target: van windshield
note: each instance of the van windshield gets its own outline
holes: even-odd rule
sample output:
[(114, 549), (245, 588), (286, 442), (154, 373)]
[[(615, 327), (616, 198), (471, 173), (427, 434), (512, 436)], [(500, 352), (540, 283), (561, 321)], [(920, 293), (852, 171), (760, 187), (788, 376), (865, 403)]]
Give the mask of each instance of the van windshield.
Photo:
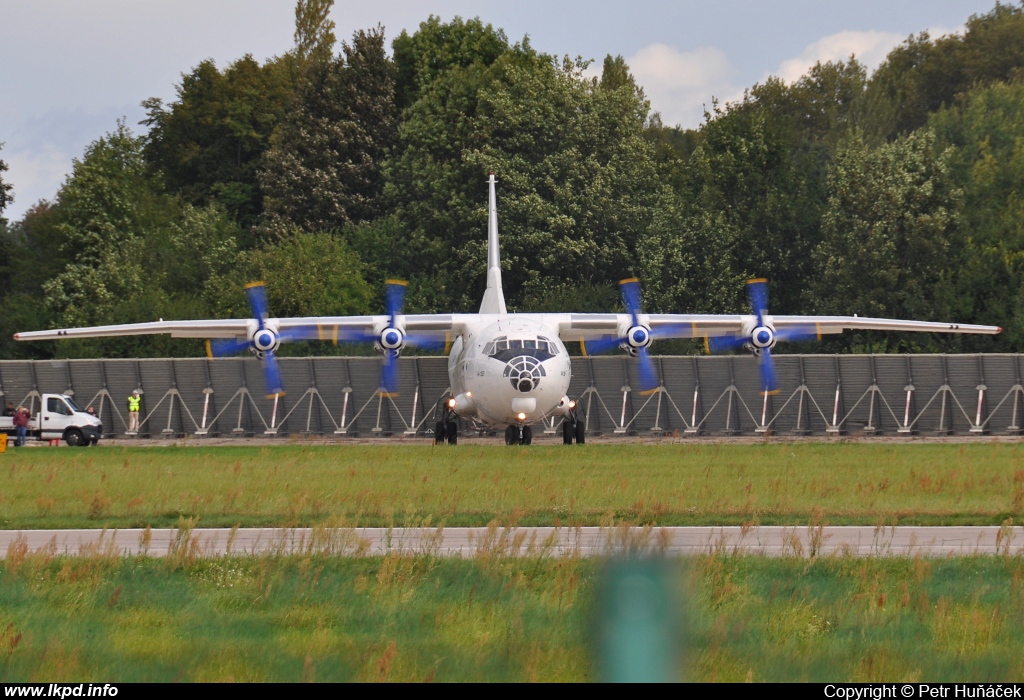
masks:
[(71, 397), (65, 395), (63, 398), (71, 408), (74, 412), (81, 412), (81, 409), (79, 408)]

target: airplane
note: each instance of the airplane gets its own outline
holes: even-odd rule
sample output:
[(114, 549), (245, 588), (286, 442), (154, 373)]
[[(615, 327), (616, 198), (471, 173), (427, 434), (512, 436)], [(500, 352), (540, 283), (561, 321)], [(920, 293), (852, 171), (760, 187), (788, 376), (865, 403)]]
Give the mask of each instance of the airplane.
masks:
[(763, 392), (776, 392), (778, 384), (771, 353), (777, 343), (812, 339), (849, 330), (866, 330), (989, 334), (1001, 333), (1000, 327), (846, 316), (769, 315), (767, 279), (750, 280), (746, 286), (753, 313), (730, 315), (688, 314), (650, 314), (642, 312), (640, 285), (636, 279), (623, 280), (619, 286), (627, 313), (508, 313), (503, 293), (496, 202), (496, 180), (493, 172), (489, 176), (487, 282), (478, 314), (402, 314), (407, 283), (390, 279), (387, 283), (384, 315), (271, 318), (262, 282), (247, 286), (252, 319), (182, 320), (26, 332), (13, 335), (19, 341), (167, 334), (173, 337), (207, 339), (207, 353), (213, 358), (249, 350), (263, 362), (268, 397), (284, 393), (275, 353), (282, 343), (307, 340), (325, 340), (372, 343), (383, 359), (379, 392), (393, 395), (397, 378), (397, 359), (405, 347), (437, 348), (449, 346), (448, 367), (451, 394), (444, 405), (435, 428), (435, 441), (457, 444), (457, 418), (469, 419), (487, 430), (504, 429), (506, 445), (532, 443), (532, 425), (552, 416), (563, 416), (563, 441), (568, 444), (586, 442), (580, 408), (568, 394), (571, 377), (571, 359), (564, 343), (578, 341), (586, 354), (621, 348), (636, 358), (642, 392), (657, 392), (661, 387), (649, 350), (654, 339), (703, 337), (710, 352), (744, 348), (758, 356)]

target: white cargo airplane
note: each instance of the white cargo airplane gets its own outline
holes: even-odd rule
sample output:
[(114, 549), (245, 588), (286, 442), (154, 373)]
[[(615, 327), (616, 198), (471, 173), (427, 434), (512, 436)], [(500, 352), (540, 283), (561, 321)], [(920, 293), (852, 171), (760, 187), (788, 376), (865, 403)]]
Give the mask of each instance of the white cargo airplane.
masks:
[(262, 359), (269, 395), (283, 392), (275, 352), (281, 343), (299, 340), (371, 341), (384, 356), (380, 392), (394, 392), (398, 356), (405, 347), (443, 346), (452, 339), (448, 365), (451, 393), (445, 413), (436, 426), (435, 440), (457, 442), (455, 417), (464, 417), (493, 430), (504, 428), (507, 444), (531, 443), (531, 425), (553, 415), (565, 417), (562, 439), (581, 443), (586, 439), (574, 402), (568, 395), (572, 366), (564, 342), (580, 341), (584, 351), (597, 352), (620, 347), (638, 359), (641, 387), (646, 393), (659, 390), (659, 381), (647, 349), (656, 338), (706, 338), (712, 351), (745, 347), (760, 358), (763, 390), (773, 392), (777, 384), (770, 351), (778, 342), (816, 338), (848, 329), (953, 333), (998, 334), (1000, 327), (842, 316), (769, 316), (767, 309), (767, 280), (751, 280), (747, 285), (753, 313), (738, 315), (642, 314), (638, 281), (625, 279), (620, 285), (627, 313), (584, 314), (570, 313), (507, 313), (502, 287), (494, 173), (490, 173), (489, 190), (487, 285), (478, 314), (402, 314), (406, 283), (389, 280), (386, 298), (387, 314), (374, 316), (269, 318), (264, 287), (258, 282), (247, 288), (253, 319), (184, 320), (40, 331), (14, 334), (19, 341), (157, 334), (169, 334), (173, 337), (215, 339), (207, 345), (211, 357), (249, 350)]

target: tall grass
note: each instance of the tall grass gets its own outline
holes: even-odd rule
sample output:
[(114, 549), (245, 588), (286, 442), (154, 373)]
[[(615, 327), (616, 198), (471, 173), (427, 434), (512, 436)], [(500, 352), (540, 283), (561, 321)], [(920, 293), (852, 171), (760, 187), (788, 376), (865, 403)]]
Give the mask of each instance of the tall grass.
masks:
[[(509, 556), (509, 548), (495, 545), (468, 559), (442, 559), (430, 555), (367, 557), (282, 556), (205, 558), (186, 546), (170, 558), (119, 558), (104, 550), (72, 559), (12, 546), (0, 572), (0, 681), (580, 681), (601, 675), (590, 654), (600, 560)], [(913, 558), (768, 558), (720, 553), (695, 557), (679, 569), (686, 655), (678, 660), (686, 679), (701, 681), (1018, 681), (1024, 671), (1024, 559), (1019, 557)]]
[(1024, 515), (1024, 451), (1019, 444), (981, 442), (973, 444), (892, 444), (824, 443), (736, 445), (678, 444), (634, 444), (509, 448), (502, 445), (432, 446), (289, 445), (230, 447), (27, 449), (0, 455), (0, 528), (174, 526), (183, 515), (205, 526), (310, 525), (338, 518), (361, 525), (484, 525), (496, 519), (507, 525), (593, 525), (618, 521), (658, 524), (805, 524), (812, 521), (833, 524), (997, 524)]

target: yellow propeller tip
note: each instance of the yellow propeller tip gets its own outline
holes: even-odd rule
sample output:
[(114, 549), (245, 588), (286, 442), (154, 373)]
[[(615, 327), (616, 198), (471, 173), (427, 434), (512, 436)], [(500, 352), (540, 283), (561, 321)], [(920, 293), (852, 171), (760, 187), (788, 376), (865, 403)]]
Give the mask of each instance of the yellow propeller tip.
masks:
[(627, 284), (637, 282), (639, 282), (639, 279), (635, 277), (631, 277), (633, 278), (628, 278), (620, 280), (618, 284), (621, 286)]
[(265, 287), (265, 282), (261, 281), (254, 281), (245, 285), (245, 289), (257, 287)]
[(387, 279), (385, 284), (395, 284), (408, 287), (410, 285), (407, 281), (395, 279)]
[(768, 282), (767, 278), (754, 278), (749, 280), (748, 279), (747, 284), (763, 283), (767, 283)]

